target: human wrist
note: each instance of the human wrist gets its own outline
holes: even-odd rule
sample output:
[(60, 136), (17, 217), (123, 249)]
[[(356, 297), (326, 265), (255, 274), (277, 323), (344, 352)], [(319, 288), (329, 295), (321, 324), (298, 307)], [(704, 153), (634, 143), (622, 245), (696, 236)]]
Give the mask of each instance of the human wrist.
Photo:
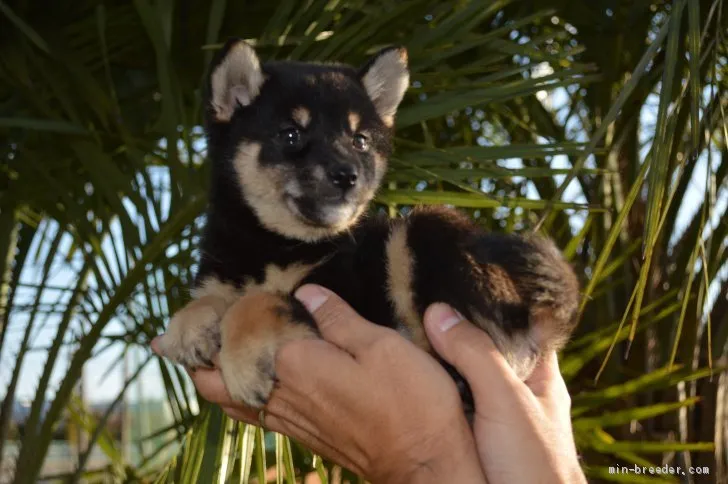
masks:
[(440, 484), (444, 482), (453, 482), (475, 484), (486, 482), (482, 467), (475, 451), (471, 452), (465, 450), (459, 451), (452, 449), (451, 452), (446, 451), (438, 458), (432, 459), (414, 468), (407, 478), (401, 481), (402, 483), (425, 484)]
[(464, 431), (456, 432), (449, 428), (447, 436), (441, 435), (436, 439), (423, 440), (419, 445), (411, 447), (407, 452), (398, 454), (393, 452), (391, 466), (384, 465), (371, 476), (371, 482), (378, 484), (438, 484), (445, 482), (486, 483), (472, 433), (466, 425)]
[(486, 483), (483, 471), (475, 453), (464, 453), (453, 449), (444, 451), (441, 455), (426, 460), (422, 459), (410, 466), (408, 471), (400, 473), (397, 479), (388, 482), (385, 484), (423, 484), (439, 484), (446, 482), (473, 483)]

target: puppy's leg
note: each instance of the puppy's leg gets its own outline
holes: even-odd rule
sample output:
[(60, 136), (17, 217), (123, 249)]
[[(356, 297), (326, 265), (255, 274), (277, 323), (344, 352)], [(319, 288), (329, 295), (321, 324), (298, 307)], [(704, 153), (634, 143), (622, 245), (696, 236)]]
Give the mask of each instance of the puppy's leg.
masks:
[(220, 353), (220, 362), (224, 382), (232, 398), (253, 407), (262, 407), (267, 402), (275, 381), (275, 358), (277, 350), (286, 343), (293, 340), (317, 337), (316, 325), (311, 316), (302, 304), (290, 295), (253, 289), (249, 291), (232, 306), (222, 322), (222, 347)]
[[(544, 238), (484, 233), (464, 216), (452, 210), (440, 208), (414, 211), (406, 220), (394, 224), (388, 247), (401, 249), (388, 252), (389, 260), (406, 259), (409, 269), (408, 278), (411, 296), (410, 310), (399, 312), (421, 316), (429, 304), (436, 302), (448, 303), (489, 334), (521, 379), (528, 377), (544, 351), (561, 348), (575, 327), (579, 296), (579, 284), (572, 269), (552, 242)], [(422, 339), (417, 337), (421, 331), (415, 321), (407, 322), (411, 317), (402, 319), (415, 342)], [(400, 290), (400, 301), (410, 301), (407, 291)], [(394, 245), (398, 237), (407, 239)], [(400, 303), (396, 307), (406, 308), (406, 304)]]
[(193, 291), (195, 298), (173, 316), (164, 335), (159, 338), (159, 349), (164, 356), (189, 368), (205, 367), (209, 368), (213, 367), (212, 358), (220, 350), (220, 321), (229, 307), (239, 297), (239, 292), (234, 286), (222, 282), (215, 278), (207, 278), (198, 288)]
[(481, 326), (493, 332), (492, 336), (520, 377), (527, 379), (543, 353), (550, 350), (560, 350), (567, 341), (577, 323), (576, 317), (579, 303), (579, 285), (574, 271), (551, 240), (536, 236), (523, 237), (511, 235), (488, 234), (477, 237), (466, 248), (466, 256), (473, 265), (477, 280), (487, 304), (482, 308), (470, 307), (474, 317)]
[(213, 296), (206, 296), (190, 302), (173, 316), (164, 335), (159, 338), (159, 349), (164, 356), (191, 369), (202, 367), (213, 368), (212, 358), (218, 351), (220, 347), (220, 339), (219, 322), (227, 308), (227, 304)]

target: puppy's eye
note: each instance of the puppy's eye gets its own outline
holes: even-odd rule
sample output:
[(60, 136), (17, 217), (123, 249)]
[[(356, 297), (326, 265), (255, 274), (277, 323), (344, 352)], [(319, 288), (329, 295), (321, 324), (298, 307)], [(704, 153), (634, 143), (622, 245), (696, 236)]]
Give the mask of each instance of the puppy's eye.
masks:
[(361, 152), (367, 151), (369, 147), (369, 143), (367, 137), (361, 134), (354, 134), (352, 142), (354, 148), (358, 151), (363, 151)]
[(291, 147), (296, 147), (300, 145), (301, 139), (301, 135), (299, 130), (293, 127), (289, 127), (280, 131), (278, 134), (279, 137), (286, 146)]

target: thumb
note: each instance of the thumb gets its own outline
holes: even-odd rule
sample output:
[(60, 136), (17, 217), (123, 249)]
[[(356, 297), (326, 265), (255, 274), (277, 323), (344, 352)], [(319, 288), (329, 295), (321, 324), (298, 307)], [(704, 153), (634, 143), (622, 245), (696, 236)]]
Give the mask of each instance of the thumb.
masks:
[(424, 324), (429, 339), (436, 352), (459, 372), (469, 384), (473, 392), (477, 407), (481, 410), (485, 410), (482, 404), (502, 400), (502, 398), (486, 398), (487, 402), (481, 400), (489, 395), (513, 395), (513, 386), (521, 383), (489, 335), (466, 320), (460, 313), (443, 303), (435, 303), (428, 308), (424, 317)]
[(384, 329), (364, 319), (340, 297), (326, 288), (312, 284), (307, 284), (299, 288), (294, 295), (309, 311), (313, 315), (322, 337), (326, 340), (356, 356), (361, 350), (367, 347), (376, 339), (380, 337)]
[(552, 420), (557, 416), (569, 422), (570, 422), (570, 414), (571, 400), (568, 389), (559, 369), (558, 359), (556, 354), (553, 350), (544, 354), (536, 367), (525, 383), (532, 392), (552, 416)]

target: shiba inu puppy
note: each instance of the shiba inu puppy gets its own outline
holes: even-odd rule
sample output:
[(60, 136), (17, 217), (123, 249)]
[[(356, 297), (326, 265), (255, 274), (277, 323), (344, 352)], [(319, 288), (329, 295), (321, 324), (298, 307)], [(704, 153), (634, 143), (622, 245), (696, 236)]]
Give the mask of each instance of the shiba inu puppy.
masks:
[[(189, 367), (212, 366), (212, 358), (219, 350), (222, 375), (232, 398), (254, 407), (264, 406), (274, 385), (274, 354), (286, 341), (318, 337), (312, 315), (290, 294), (303, 283), (316, 283), (335, 291), (366, 319), (393, 328), (425, 350), (431, 351), (421, 322), (425, 310), (433, 302), (446, 302), (489, 334), (520, 377), (527, 378), (545, 349), (560, 349), (575, 326), (579, 289), (575, 274), (551, 241), (542, 238), (485, 233), (459, 212), (444, 208), (423, 208), (397, 219), (365, 214), (385, 172), (392, 145), (394, 116), (409, 84), (406, 50), (399, 48), (385, 48), (359, 69), (344, 65), (289, 62), (260, 62), (253, 48), (241, 40), (230, 40), (212, 63), (205, 100), (205, 121), (211, 176), (209, 206), (201, 250), (201, 259), (192, 301), (172, 318), (166, 334), (158, 341), (162, 354)], [(227, 308), (241, 299), (247, 317), (220, 325)], [(467, 386), (452, 368), (445, 365), (459, 384), (468, 405)]]

